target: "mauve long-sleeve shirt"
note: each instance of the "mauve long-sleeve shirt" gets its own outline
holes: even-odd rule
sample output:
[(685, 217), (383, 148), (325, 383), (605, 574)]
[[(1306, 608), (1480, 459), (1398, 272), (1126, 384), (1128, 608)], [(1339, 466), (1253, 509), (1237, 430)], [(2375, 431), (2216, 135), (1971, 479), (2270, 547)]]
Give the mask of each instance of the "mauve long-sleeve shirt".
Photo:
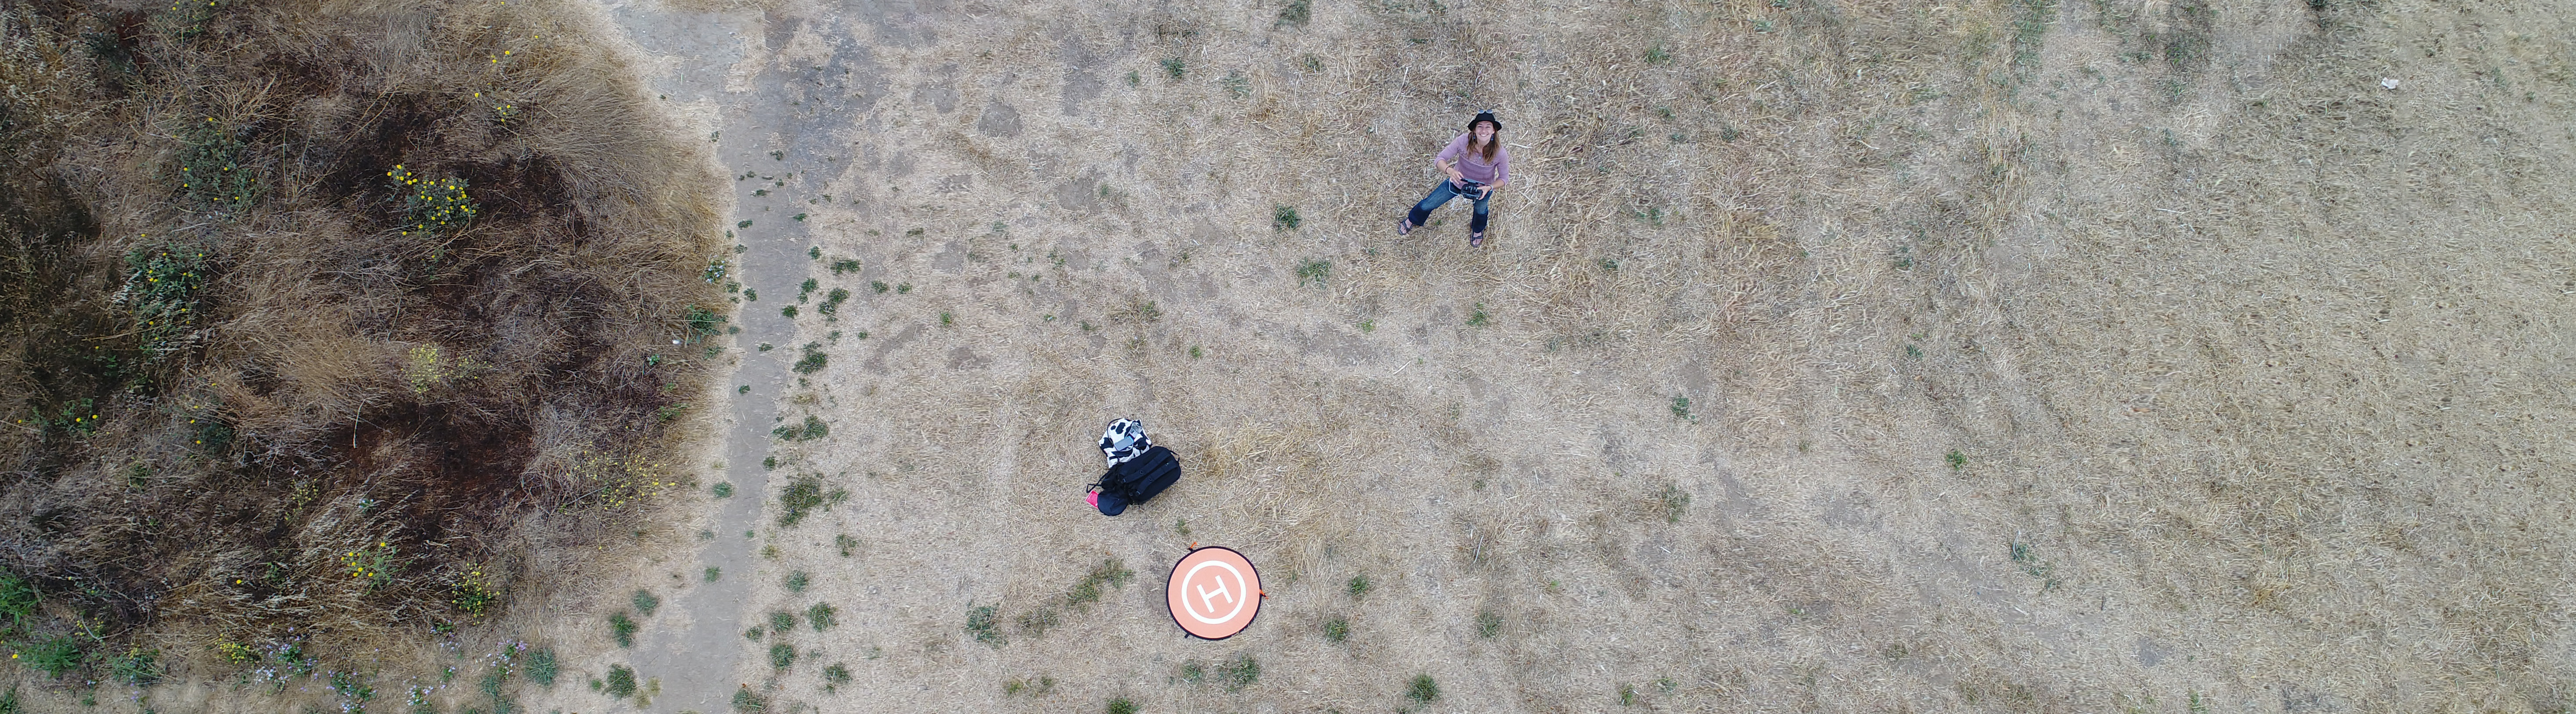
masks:
[(1501, 186), (1508, 178), (1509, 151), (1507, 147), (1497, 147), (1494, 162), (1490, 165), (1483, 163), (1483, 153), (1466, 151), (1471, 134), (1460, 134), (1438, 156), (1438, 161), (1451, 162), (1467, 180), (1491, 186)]

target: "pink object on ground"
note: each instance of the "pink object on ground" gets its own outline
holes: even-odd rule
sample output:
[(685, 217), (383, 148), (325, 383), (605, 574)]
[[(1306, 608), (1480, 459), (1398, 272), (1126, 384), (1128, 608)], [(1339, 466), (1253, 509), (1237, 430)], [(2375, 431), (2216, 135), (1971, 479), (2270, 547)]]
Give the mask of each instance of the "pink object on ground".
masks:
[(1090, 506), (1096, 510), (1098, 506), (1099, 491), (1089, 491), (1086, 496), (1086, 501)]

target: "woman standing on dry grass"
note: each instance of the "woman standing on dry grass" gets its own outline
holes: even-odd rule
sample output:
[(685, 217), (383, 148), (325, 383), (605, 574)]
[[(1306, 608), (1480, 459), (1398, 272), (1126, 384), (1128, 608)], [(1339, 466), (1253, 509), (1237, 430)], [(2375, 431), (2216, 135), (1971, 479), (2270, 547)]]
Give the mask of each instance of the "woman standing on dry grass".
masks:
[(1399, 222), (1398, 235), (1402, 236), (1425, 223), (1429, 214), (1453, 198), (1464, 196), (1473, 201), (1473, 216), (1470, 226), (1469, 246), (1482, 246), (1489, 218), (1489, 202), (1494, 191), (1507, 183), (1509, 155), (1498, 139), (1500, 124), (1493, 112), (1478, 113), (1471, 121), (1467, 132), (1455, 138), (1435, 157), (1434, 166), (1450, 178), (1441, 182)]

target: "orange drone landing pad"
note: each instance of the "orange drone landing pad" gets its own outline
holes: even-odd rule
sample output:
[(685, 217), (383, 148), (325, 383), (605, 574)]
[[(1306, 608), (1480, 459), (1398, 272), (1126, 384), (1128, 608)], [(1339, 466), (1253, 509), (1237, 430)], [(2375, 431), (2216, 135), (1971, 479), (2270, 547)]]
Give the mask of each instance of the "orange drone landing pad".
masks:
[(1221, 640), (1241, 632), (1257, 617), (1263, 595), (1257, 571), (1244, 555), (1229, 548), (1212, 546), (1195, 549), (1176, 563), (1167, 582), (1167, 602), (1174, 620), (1189, 634), (1203, 639)]

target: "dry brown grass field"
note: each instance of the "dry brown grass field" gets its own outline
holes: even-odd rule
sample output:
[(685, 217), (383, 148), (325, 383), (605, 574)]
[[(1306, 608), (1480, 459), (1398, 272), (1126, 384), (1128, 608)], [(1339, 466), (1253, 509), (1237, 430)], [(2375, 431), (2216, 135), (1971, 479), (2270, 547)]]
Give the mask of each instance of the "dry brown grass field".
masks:
[[(632, 539), (529, 548), (537, 569), (485, 620), (431, 632), (381, 667), (348, 652), (322, 666), (374, 684), (366, 702), (314, 675), (275, 684), (204, 657), (147, 691), (15, 672), (32, 707), (257, 711), (361, 705), (370, 711), (820, 711), (1323, 712), (1446, 711), (2565, 712), (2576, 706), (2576, 486), (2569, 479), (2576, 265), (2567, 176), (2576, 173), (2576, 26), (2563, 3), (2093, 1), (2064, 3), (1743, 2), (749, 3), (534, 3), (636, 80), (637, 117), (691, 140), (662, 150), (723, 217), (665, 217), (732, 240), (733, 377), (709, 428), (725, 437), (681, 473), (711, 486), (645, 503)], [(1428, 157), (1481, 108), (1499, 112), (1515, 162), (1486, 247), (1467, 248), (1461, 204), (1404, 239), (1392, 223), (1434, 180)], [(1262, 566), (1269, 597), (1258, 623), (1225, 642), (1186, 640), (1163, 611), (1162, 571), (1193, 543), (1233, 546)], [(1189, 470), (1172, 492), (1112, 519), (1082, 507), (1103, 423), (1136, 416)], [(493, 653), (523, 640), (560, 656), (552, 686)]]

